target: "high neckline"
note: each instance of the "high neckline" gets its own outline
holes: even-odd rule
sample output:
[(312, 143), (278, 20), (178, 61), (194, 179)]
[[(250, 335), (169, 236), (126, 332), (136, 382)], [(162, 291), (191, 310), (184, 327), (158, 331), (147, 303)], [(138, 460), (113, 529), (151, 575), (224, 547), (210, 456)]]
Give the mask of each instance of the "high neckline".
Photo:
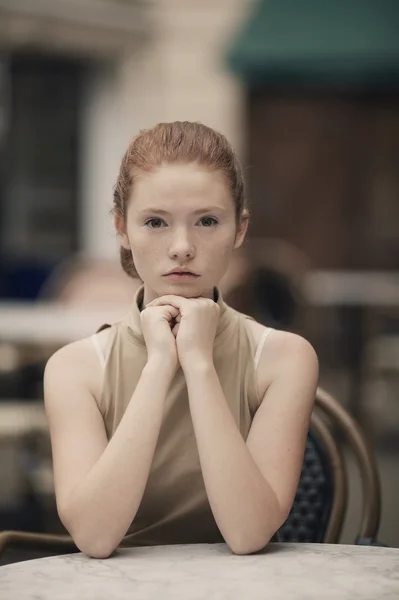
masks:
[[(146, 345), (142, 331), (140, 314), (144, 296), (144, 285), (141, 285), (137, 290), (133, 301), (131, 309), (127, 315), (125, 321), (126, 321), (131, 339), (141, 345)], [(215, 286), (214, 291), (214, 301), (219, 305), (220, 309), (219, 321), (215, 338), (215, 341), (219, 341), (218, 340), (228, 324), (230, 319), (229, 316), (230, 313), (228, 305), (226, 305), (223, 299), (222, 294), (219, 288)]]

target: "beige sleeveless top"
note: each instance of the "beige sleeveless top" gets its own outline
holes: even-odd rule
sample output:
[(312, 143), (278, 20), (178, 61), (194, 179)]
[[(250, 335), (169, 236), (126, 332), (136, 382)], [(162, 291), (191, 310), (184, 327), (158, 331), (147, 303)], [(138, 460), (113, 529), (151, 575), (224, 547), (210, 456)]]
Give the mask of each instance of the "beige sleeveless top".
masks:
[[(143, 545), (209, 543), (224, 542), (211, 511), (204, 485), (189, 407), (186, 384), (183, 372), (179, 368), (167, 395), (163, 420), (146, 488), (138, 511), (121, 545)], [(228, 404), (243, 438), (247, 438), (253, 417), (261, 402), (256, 381), (256, 364), (269, 330), (265, 331), (258, 348), (254, 348), (245, 325), (245, 319), (251, 318), (236, 311), (225, 304), (219, 290), (215, 287), (215, 301), (220, 305), (220, 317), (214, 344), (214, 364)], [(111, 326), (105, 357), (99, 347), (97, 337), (92, 336), (105, 370), (103, 388), (99, 405), (104, 421), (108, 438), (112, 437), (120, 422), (135, 389), (147, 360), (147, 352), (141, 328), (140, 313), (144, 290), (142, 286), (136, 293), (131, 311), (119, 322)]]

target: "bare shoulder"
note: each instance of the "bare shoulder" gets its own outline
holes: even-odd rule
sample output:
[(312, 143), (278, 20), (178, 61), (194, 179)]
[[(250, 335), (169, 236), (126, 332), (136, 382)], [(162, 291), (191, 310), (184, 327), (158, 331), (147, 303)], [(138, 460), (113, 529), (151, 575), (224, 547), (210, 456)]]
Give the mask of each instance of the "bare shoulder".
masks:
[[(301, 373), (301, 378), (314, 379), (318, 379), (318, 362), (317, 355), (312, 345), (304, 338), (299, 335), (289, 332), (277, 330), (273, 330), (268, 337), (263, 347), (257, 371), (259, 391), (264, 394), (270, 384), (278, 377), (285, 377), (293, 375), (293, 371)], [(248, 333), (252, 336), (256, 346), (257, 346), (264, 332), (271, 329), (255, 321), (247, 320)]]
[(311, 367), (318, 366), (318, 361), (316, 352), (310, 342), (300, 335), (284, 331), (275, 331), (270, 338), (270, 346), (265, 348), (265, 353), (269, 355), (269, 359), (274, 356), (273, 364), (280, 370), (284, 371), (292, 367), (293, 363), (303, 366), (308, 365)]
[[(103, 375), (103, 371), (92, 339), (89, 337), (68, 344), (55, 352), (49, 359), (46, 365), (44, 376), (45, 389), (47, 384), (54, 382), (59, 382), (58, 385), (62, 385), (64, 381), (68, 381), (73, 380), (86, 388), (98, 401), (101, 393)], [(105, 351), (109, 334), (109, 330), (104, 330), (97, 335), (101, 351)]]

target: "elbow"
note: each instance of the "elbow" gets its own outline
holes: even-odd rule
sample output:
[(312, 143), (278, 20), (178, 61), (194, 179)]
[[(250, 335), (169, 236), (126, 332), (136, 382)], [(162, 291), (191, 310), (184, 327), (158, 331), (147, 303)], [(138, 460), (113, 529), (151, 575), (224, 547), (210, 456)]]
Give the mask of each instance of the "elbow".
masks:
[(110, 557), (113, 553), (115, 549), (110, 550), (106, 547), (98, 546), (93, 546), (93, 548), (89, 548), (86, 552), (82, 549), (81, 551), (85, 554), (90, 558), (99, 559), (106, 559)]
[(58, 514), (62, 523), (69, 533), (78, 549), (90, 558), (101, 559), (107, 559), (113, 554), (121, 541), (122, 537), (118, 538), (109, 531), (109, 535), (106, 535), (107, 528), (96, 525), (87, 518), (82, 515), (78, 515), (76, 510), (72, 510), (72, 506), (62, 506), (58, 505)]
[(282, 515), (279, 514), (279, 518), (267, 521), (263, 526), (257, 526), (255, 530), (250, 531), (250, 528), (244, 531), (236, 531), (226, 542), (233, 553), (239, 555), (249, 555), (263, 550), (269, 543), (280, 526), (284, 523), (285, 519)]
[(74, 539), (76, 545), (80, 551), (86, 555), (91, 558), (100, 559), (106, 559), (110, 557), (114, 552), (118, 545), (110, 544), (108, 540), (104, 540), (100, 538), (96, 539), (80, 539), (77, 535)]
[(100, 559), (106, 559), (110, 557), (118, 546), (120, 542), (105, 536), (89, 530), (84, 527), (83, 528), (81, 523), (71, 523), (71, 520), (63, 519), (61, 517), (61, 520), (71, 536), (78, 550), (91, 558)]
[(268, 543), (270, 538), (262, 541), (253, 542), (247, 541), (244, 543), (240, 543), (228, 544), (232, 552), (237, 555), (249, 555), (260, 551), (264, 549)]
[(291, 504), (284, 506), (280, 505), (275, 496), (275, 505), (268, 515), (264, 514), (258, 518), (257, 522), (253, 522), (245, 529), (236, 531), (226, 541), (232, 552), (238, 555), (249, 555), (260, 551), (264, 549), (272, 539), (274, 535), (287, 519), (291, 509)]
[(247, 555), (255, 553), (260, 551), (264, 549), (267, 545), (272, 537), (273, 533), (262, 535), (260, 531), (256, 536), (249, 536), (247, 535), (238, 537), (237, 536), (229, 541), (227, 543), (230, 549), (234, 554), (239, 555)]

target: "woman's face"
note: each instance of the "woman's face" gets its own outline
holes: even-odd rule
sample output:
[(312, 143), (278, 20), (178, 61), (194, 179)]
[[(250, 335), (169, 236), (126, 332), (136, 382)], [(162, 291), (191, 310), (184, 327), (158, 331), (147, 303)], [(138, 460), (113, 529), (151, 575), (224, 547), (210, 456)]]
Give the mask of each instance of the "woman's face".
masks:
[[(136, 179), (132, 196), (129, 203), (125, 232), (120, 237), (124, 247), (131, 250), (136, 269), (145, 286), (144, 304), (161, 295), (171, 294), (186, 297), (212, 297), (214, 286), (218, 284), (227, 270), (232, 251), (243, 243), (247, 227), (246, 217), (237, 232), (235, 216), (235, 207), (227, 185), (221, 173), (211, 171), (196, 164), (167, 164), (150, 173), (145, 173)], [(175, 269), (185, 270), (195, 275), (170, 275)], [(116, 227), (121, 231), (117, 216)]]

